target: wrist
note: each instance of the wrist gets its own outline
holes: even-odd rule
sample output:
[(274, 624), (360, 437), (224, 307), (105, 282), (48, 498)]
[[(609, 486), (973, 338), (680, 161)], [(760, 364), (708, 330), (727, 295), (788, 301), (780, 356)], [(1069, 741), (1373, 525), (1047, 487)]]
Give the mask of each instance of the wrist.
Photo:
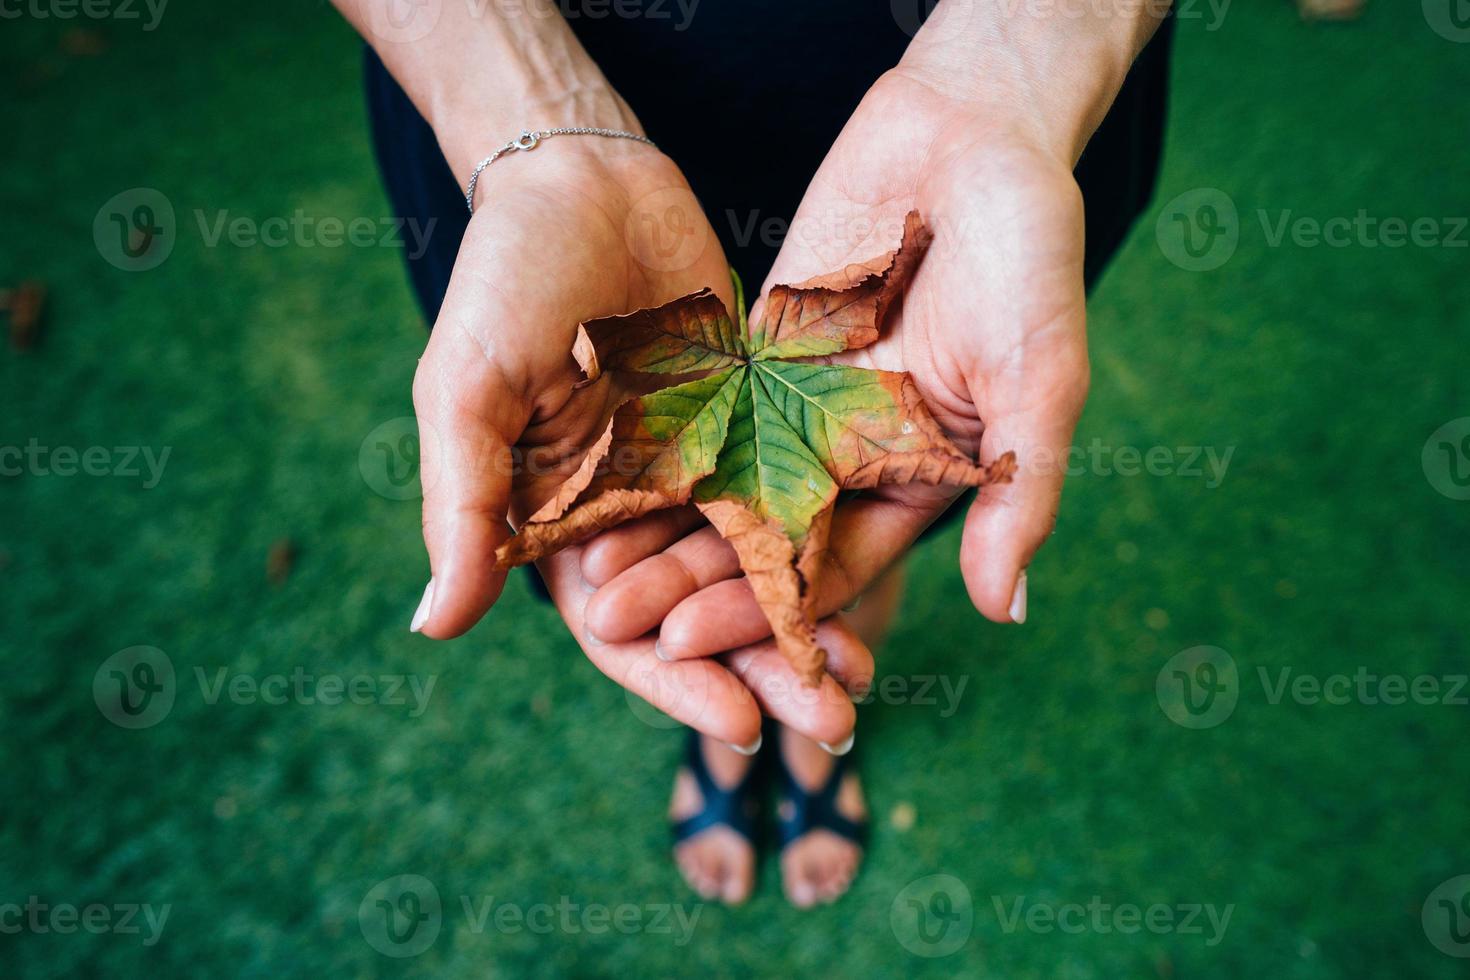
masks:
[(952, 115), (983, 120), (988, 127), (1009, 130), (1071, 167), (1109, 109), (1135, 57), (1155, 31), (1172, 0), (1041, 0), (1030, 4), (1012, 0), (946, 0), (915, 37), (895, 71), (927, 87), (949, 102)]
[[(444, 156), (462, 187), (477, 163), (526, 131), (563, 127), (590, 127), (644, 134), (640, 123), (621, 98), (602, 80), (565, 88), (533, 80), (512, 95), (500, 86), (488, 92), (465, 87), (445, 93), (435, 100), (428, 117)], [(557, 156), (621, 159), (630, 148), (611, 145), (633, 141), (592, 136), (556, 136)]]

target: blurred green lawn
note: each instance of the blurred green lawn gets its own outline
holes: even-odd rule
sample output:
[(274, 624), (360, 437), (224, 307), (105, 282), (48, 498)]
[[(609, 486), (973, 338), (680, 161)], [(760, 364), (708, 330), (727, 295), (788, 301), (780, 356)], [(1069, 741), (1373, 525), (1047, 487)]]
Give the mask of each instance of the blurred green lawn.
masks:
[[(666, 858), (665, 796), (679, 740), (595, 672), (520, 581), (484, 623), (461, 641), (435, 645), (406, 631), (425, 576), (417, 504), (376, 494), (359, 472), (359, 449), (377, 425), (411, 414), (409, 384), (424, 338), (394, 248), (206, 247), (194, 216), (386, 216), (366, 142), (355, 39), (325, 3), (170, 6), (156, 32), (128, 22), (7, 21), (0, 36), (5, 156), (0, 284), (39, 277), (54, 291), (47, 332), (33, 352), (0, 351), (0, 446), (170, 447), (163, 477), (0, 477), (0, 902), (171, 906), (158, 942), (140, 934), (0, 933), (0, 975), (17, 976), (955, 975), (1014, 977), (1464, 977), (1464, 963), (1435, 949), (1420, 912), (1436, 885), (1470, 871), (1470, 757), (1464, 706), (1272, 702), (1279, 674), (1464, 675), (1470, 503), (1437, 492), (1420, 461), (1429, 433), (1470, 411), (1470, 249), (1270, 244), (1281, 211), (1312, 218), (1465, 216), (1470, 48), (1431, 31), (1417, 4), (1370, 3), (1360, 24), (1312, 29), (1283, 1), (1241, 0), (1212, 32), (1208, 15), (1182, 21), (1162, 203), (1194, 188), (1219, 188), (1240, 213), (1239, 248), (1221, 268), (1192, 273), (1169, 261), (1180, 245), (1146, 216), (1094, 298), (1092, 395), (1077, 445), (1234, 449), (1225, 478), (1082, 473), (1069, 481), (1057, 535), (1031, 569), (1031, 622), (1017, 630), (985, 624), (966, 603), (951, 532), (921, 548), (912, 596), (879, 674), (965, 683), (958, 705), (877, 702), (861, 710), (859, 740), (876, 820), (871, 857), (850, 895), (835, 907), (799, 914), (782, 902), (772, 861), (747, 908), (702, 907), (686, 945), (662, 932), (473, 928), (460, 897), (520, 907), (698, 906)], [(408, 705), (245, 704), (206, 695), (222, 667), (228, 676), (410, 674), (436, 684), (421, 716)], [(178, 214), (177, 247), (155, 270), (125, 273), (100, 258), (91, 227), (105, 200), (140, 185), (162, 191)], [(1225, 935), (1006, 927), (1011, 909), (1088, 903), (1234, 906)], [(127, 731), (100, 713), (92, 682), (108, 656), (136, 644), (160, 648), (176, 669), (176, 704), (156, 725)], [(375, 884), (403, 873), (430, 879), (445, 905), (438, 938), (416, 958), (390, 959), (368, 943), (358, 917)], [(1173, 723), (1156, 700), (1156, 679), (1172, 655), (1203, 644), (1227, 650), (1238, 671), (1234, 714), (1200, 731)], [(963, 882), (974, 914), (967, 943), (948, 957), (919, 956), (901, 942), (911, 882), (937, 873)], [(283, 585), (266, 581), (267, 552), (282, 537), (300, 549)], [(78, 24), (104, 36), (102, 54), (67, 55), (60, 38)]]

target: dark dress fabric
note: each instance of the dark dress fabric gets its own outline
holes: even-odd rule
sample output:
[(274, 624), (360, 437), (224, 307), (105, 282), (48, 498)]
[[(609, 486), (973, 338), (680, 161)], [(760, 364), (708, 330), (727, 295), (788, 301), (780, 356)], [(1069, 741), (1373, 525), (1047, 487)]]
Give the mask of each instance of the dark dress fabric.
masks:
[[(721, 240), (726, 256), (747, 284), (761, 284), (779, 249), (779, 240), (750, 231), (769, 219), (789, 222), (810, 179), (869, 86), (900, 59), (911, 36), (904, 31), (904, 3), (858, 2), (851, 0), (701, 0), (687, 18), (673, 0), (637, 4), (643, 16), (617, 17), (602, 3), (583, 6), (572, 0), (559, 5), (586, 49), (638, 115), (651, 139), (681, 167)], [(1076, 172), (1086, 207), (1086, 279), (1090, 290), (1153, 193), (1161, 156), (1173, 19), (1167, 19), (1134, 66), (1113, 107), (1087, 148)], [(463, 199), (464, 174), (452, 174), (429, 127), (371, 50), (366, 54), (366, 85), (374, 148), (395, 215), (434, 229), (421, 256), (406, 256), (413, 287), (429, 325), (436, 320), (468, 218)], [(516, 134), (485, 133), (487, 151)], [(527, 120), (525, 125), (577, 125), (579, 120)], [(819, 47), (792, 42), (819, 35), (825, 40)]]

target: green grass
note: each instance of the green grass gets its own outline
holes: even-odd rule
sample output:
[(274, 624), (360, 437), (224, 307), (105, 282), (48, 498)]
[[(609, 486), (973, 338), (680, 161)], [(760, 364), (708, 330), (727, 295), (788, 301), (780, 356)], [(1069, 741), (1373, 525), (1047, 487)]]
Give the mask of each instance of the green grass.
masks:
[[(1223, 189), (1242, 216), (1239, 251), (1219, 270), (1189, 273), (1167, 261), (1147, 215), (1094, 298), (1094, 389), (1077, 444), (1235, 448), (1225, 480), (1086, 474), (1070, 479), (1056, 536), (1031, 569), (1031, 622), (1021, 630), (986, 625), (965, 602), (952, 532), (923, 546), (909, 606), (879, 665), (886, 676), (942, 675), (966, 685), (955, 711), (910, 702), (862, 708), (859, 741), (876, 820), (872, 853), (851, 894), (835, 907), (799, 914), (783, 903), (771, 861), (747, 908), (702, 907), (686, 946), (665, 933), (473, 931), (459, 896), (518, 905), (697, 905), (666, 858), (663, 807), (679, 736), (643, 722), (520, 585), (465, 639), (434, 645), (405, 630), (425, 576), (416, 503), (377, 496), (358, 474), (358, 448), (375, 425), (410, 413), (409, 382), (424, 338), (393, 248), (204, 248), (193, 215), (387, 215), (366, 144), (355, 40), (325, 5), (170, 6), (157, 32), (105, 23), (106, 53), (85, 59), (58, 53), (62, 22), (8, 21), (0, 38), (6, 153), (0, 276), (42, 278), (54, 289), (47, 333), (32, 353), (0, 352), (0, 445), (171, 447), (163, 477), (0, 477), (0, 902), (172, 905), (158, 943), (139, 935), (0, 934), (0, 974), (11, 976), (979, 975), (1005, 977), (1463, 977), (1463, 965), (1429, 943), (1419, 910), (1436, 884), (1470, 870), (1464, 706), (1271, 703), (1258, 674), (1465, 674), (1470, 505), (1435, 492), (1419, 463), (1429, 433), (1470, 411), (1465, 334), (1470, 285), (1467, 249), (1270, 246), (1255, 215), (1463, 216), (1470, 51), (1429, 31), (1416, 4), (1372, 3), (1358, 25), (1310, 29), (1276, 1), (1234, 4), (1217, 32), (1183, 21), (1161, 203), (1198, 186)], [(429, 706), (207, 703), (193, 671), (290, 675), (297, 667), (316, 674), (435, 677)], [(1226, 935), (1005, 930), (995, 905), (1085, 903), (1234, 905)], [(139, 185), (162, 190), (178, 213), (178, 247), (160, 268), (129, 274), (104, 263), (90, 239), (103, 201)], [(165, 650), (179, 675), (175, 707), (158, 725), (131, 732), (107, 722), (92, 698), (93, 675), (113, 652), (142, 643)], [(439, 938), (417, 958), (388, 959), (364, 941), (357, 910), (375, 883), (404, 872), (431, 878), (446, 904)], [(1200, 644), (1225, 648), (1240, 669), (1239, 706), (1223, 725), (1190, 731), (1166, 719), (1154, 683), (1170, 656)], [(908, 883), (933, 873), (958, 877), (973, 898), (974, 930), (958, 953), (930, 960), (908, 952), (889, 923)], [(284, 585), (267, 583), (266, 553), (283, 536), (300, 551)], [(903, 803), (917, 816), (905, 831), (889, 815)]]

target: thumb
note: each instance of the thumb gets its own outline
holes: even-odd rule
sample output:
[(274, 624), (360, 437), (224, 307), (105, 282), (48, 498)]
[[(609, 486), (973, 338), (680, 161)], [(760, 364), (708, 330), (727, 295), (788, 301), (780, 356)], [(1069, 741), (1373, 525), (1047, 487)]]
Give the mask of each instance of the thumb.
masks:
[[(982, 457), (993, 458), (1006, 451), (1015, 451), (1019, 464), (1011, 483), (985, 488), (978, 494), (966, 518), (959, 562), (972, 601), (987, 618), (997, 622), (1025, 622), (1027, 607), (1026, 568), (1054, 528), (1074, 430), (1087, 394), (1089, 375), (1084, 327), (1080, 321), (1076, 330), (1065, 330), (1061, 343), (1048, 345), (1043, 372), (1019, 371), (1014, 390), (1027, 392), (1024, 401), (1012, 410), (986, 419)], [(971, 393), (985, 418), (984, 405), (997, 402), (993, 389), (985, 399), (980, 385), (971, 382)]]
[(419, 422), (424, 535), (432, 573), (410, 628), (436, 639), (454, 638), (470, 629), (498, 599), (507, 576), (494, 568), (494, 552), (510, 535), (507, 516), (513, 471), (512, 447), (526, 424), (530, 409), (496, 366), (487, 362), (479, 347), (461, 354), (452, 350), (452, 341), (437, 349), (432, 341), (414, 379), (414, 403)]

